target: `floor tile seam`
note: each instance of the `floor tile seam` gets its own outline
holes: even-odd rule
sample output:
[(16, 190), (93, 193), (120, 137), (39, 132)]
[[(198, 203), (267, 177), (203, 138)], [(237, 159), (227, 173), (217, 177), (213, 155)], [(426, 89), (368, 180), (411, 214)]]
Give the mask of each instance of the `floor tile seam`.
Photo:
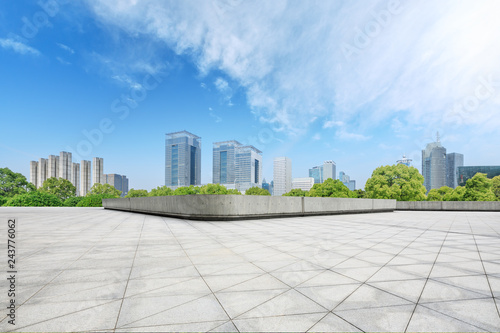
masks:
[(128, 277), (127, 282), (125, 286), (119, 309), (115, 323), (114, 328), (115, 331), (120, 317), (121, 311), (125, 298), (130, 280), (130, 277), (132, 273), (134, 266), (135, 259), (137, 255), (138, 250), (144, 227), (147, 216), (144, 216), (140, 234), (138, 239), (137, 242), (136, 250), (134, 254), (134, 257), (132, 261)]
[[(225, 308), (220, 301), (218, 297), (217, 297), (212, 289), (206, 281), (202, 274), (201, 274), (189, 255), (187, 253), (182, 245), (178, 240), (176, 236), (170, 227), (166, 219), (162, 218), (163, 221), (165, 225), (171, 233), (188, 258), (191, 262), (194, 268), (195, 268), (199, 275), (201, 277), (205, 284), (212, 294), (212, 295), (217, 301), (219, 305), (222, 309), (231, 322), (236, 328), (239, 333), (239, 329), (236, 326), (232, 320), (231, 316), (230, 316)], [(189, 220), (184, 220), (184, 223), (188, 225), (193, 228), (198, 229), (191, 224)]]
[[(414, 314), (419, 304), (419, 302), (422, 296), (428, 281), (432, 273), (432, 271), (441, 251), (445, 243), (449, 233), (446, 233), (446, 234), (443, 240), (440, 248), (437, 254), (436, 255), (434, 262), (428, 274), (426, 281), (424, 282), (424, 286), (423, 286), (414, 308), (411, 314), (404, 331), (406, 333), (410, 324)], [(452, 227), (455, 222), (456, 216), (458, 215), (455, 215), (455, 216), (449, 227), (450, 231)]]
[[(430, 304), (428, 303), (424, 303), (422, 304), (418, 304), (418, 306), (420, 306), (426, 309), (440, 314), (447, 317), (461, 322), (468, 325), (473, 326), (485, 332), (492, 332), (489, 330), (484, 328), (458, 318), (445, 313), (435, 309), (433, 309), (425, 305), (426, 304)], [(433, 303), (429, 303), (431, 304), (433, 304)]]
[(188, 282), (197, 278), (198, 278), (197, 276), (195, 277), (193, 277), (186, 280), (180, 281), (164, 286), (156, 288), (155, 288), (134, 294), (129, 296), (125, 296), (125, 298), (138, 297), (138, 295), (146, 294), (147, 293), (159, 291), (162, 289), (163, 289), (177, 285), (183, 283)]
[[(376, 274), (382, 269), (387, 266), (388, 262), (375, 272), (363, 282), (361, 282), (360, 286), (347, 296), (332, 309), (330, 311), (333, 313), (334, 310), (339, 306), (355, 292), (361, 288), (368, 281)], [(414, 240), (409, 243), (394, 256), (395, 259), (402, 251), (403, 251), (412, 244), (427, 231), (424, 230), (421, 234), (417, 236)], [(407, 230), (405, 229), (400, 232)], [(339, 274), (341, 273), (336, 273)]]
[[(7, 332), (11, 332), (18, 331), (25, 328), (36, 325), (56, 319), (71, 315), (73, 315), (77, 313), (85, 311), (102, 306), (113, 303), (114, 302), (118, 302), (118, 298), (113, 300), (86, 308), (75, 311), (61, 315), (60, 315), (34, 323), (24, 326), (15, 328), (15, 329), (7, 331)], [(112, 331), (112, 328), (107, 329)]]
[(366, 332), (354, 324), (345, 319), (337, 314), (334, 313), (330, 311), (327, 313), (320, 319), (308, 329), (304, 332), (308, 333), (311, 332), (311, 329), (318, 324), (325, 318), (330, 314), (335, 316), (349, 324), (357, 329), (361, 332)]
[[(48, 282), (42, 286), (39, 290), (34, 293), (22, 303), (15, 308), (19, 309), (22, 306), (37, 294), (54, 281), (58, 277), (68, 269), (69, 268), (65, 268), (65, 269), (60, 270), (58, 274)], [(104, 238), (110, 233), (114, 231), (116, 229), (127, 220), (130, 216), (127, 216), (125, 219), (121, 220), (122, 221), (118, 224), (110, 231), (101, 237), (99, 240), (100, 241)], [(75, 260), (67, 266), (70, 267), (76, 262), (80, 259), (86, 254), (92, 250), (95, 246), (91, 246), (82, 254)]]
[[(153, 325), (132, 326), (125, 325), (118, 328), (116, 328), (122, 330), (127, 329), (148, 328), (149, 328), (169, 326), (184, 325), (197, 324), (212, 323), (221, 322), (222, 325), (231, 321), (229, 320), (223, 319), (221, 320), (214, 320), (198, 321), (190, 322), (172, 323)], [(214, 329), (220, 326), (222, 326), (220, 325), (214, 328)]]
[(461, 299), (449, 299), (445, 300), (429, 301), (420, 302), (418, 305), (422, 305), (437, 304), (442, 303), (459, 302), (463, 302), (481, 300), (489, 300), (493, 297), (489, 296), (485, 296), (483, 297), (477, 297)]
[[(116, 327), (116, 329), (120, 329), (125, 328), (129, 325), (145, 319), (150, 318), (165, 312), (169, 311), (187, 304), (198, 300), (208, 296), (212, 295), (212, 293), (203, 293), (205, 294), (201, 294), (197, 297), (190, 300), (162, 310), (158, 312), (153, 313), (141, 318), (132, 321), (126, 324), (124, 324), (118, 327)], [(191, 296), (188, 294), (184, 294), (180, 295), (167, 295), (167, 297), (172, 296)], [(143, 298), (147, 298), (145, 297), (140, 297)]]
[(477, 251), (480, 259), (487, 282), (490, 289), (491, 296), (495, 305), (499, 319), (500, 317), (500, 311), (499, 306), (495, 297), (495, 295), (491, 286), (491, 284), (489, 280), (488, 274), (484, 265), (484, 263), (482, 259), (481, 252), (478, 245), (470, 223), (468, 219), (468, 217), (466, 214), (467, 221), (469, 222), (469, 226), (471, 229), (472, 235), (475, 242), (476, 248)]
[(306, 312), (287, 314), (265, 316), (252, 317), (238, 318), (245, 313), (243, 313), (234, 318), (234, 320), (247, 320), (251, 319), (270, 318), (275, 318), (293, 316), (300, 316), (314, 314), (324, 314), (324, 313), (328, 314), (331, 312), (327, 311), (315, 311), (311, 312)]
[[(438, 280), (439, 279), (445, 279), (446, 277), (440, 278), (442, 277), (436, 278), (437, 277), (434, 278), (430, 277), (429, 280), (431, 280), (435, 282), (447, 285), (456, 288), (461, 289), (465, 291), (472, 292), (477, 294), (481, 294), (488, 297), (495, 297), (491, 295), (493, 294), (488, 295), (483, 292), (481, 292), (469, 289), (465, 287), (459, 286), (451, 283), (445, 282)], [(475, 277), (486, 276), (486, 274), (479, 274), (478, 275), (474, 275), (456, 276), (450, 278), (459, 277)], [(489, 291), (491, 292), (491, 288), (488, 284), (488, 286), (490, 289)]]

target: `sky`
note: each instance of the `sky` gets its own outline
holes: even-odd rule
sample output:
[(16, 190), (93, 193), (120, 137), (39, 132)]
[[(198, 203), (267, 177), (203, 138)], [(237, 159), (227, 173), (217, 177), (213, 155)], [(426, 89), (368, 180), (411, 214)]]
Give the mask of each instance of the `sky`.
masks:
[(500, 165), (500, 2), (495, 0), (321, 1), (254, 1), (232, 0), (205, 1), (129, 0), (42, 0), (40, 1), (0, 1), (0, 167), (7, 167), (29, 178), (29, 162), (62, 151), (73, 152), (73, 163), (101, 156), (104, 160), (104, 173), (124, 174), (129, 178), (129, 188), (149, 190), (164, 184), (165, 133), (186, 130), (202, 137), (202, 183), (212, 182), (212, 143), (234, 139), (263, 150), (263, 176), (271, 182), (274, 157), (286, 156), (292, 159), (292, 177), (308, 177), (308, 169), (330, 159), (336, 162), (337, 172), (344, 171), (362, 188), (374, 169), (383, 165), (392, 165), (405, 154), (413, 160), (413, 165), (421, 171), (421, 150), (439, 134), (446, 151), (465, 154), (465, 165)]

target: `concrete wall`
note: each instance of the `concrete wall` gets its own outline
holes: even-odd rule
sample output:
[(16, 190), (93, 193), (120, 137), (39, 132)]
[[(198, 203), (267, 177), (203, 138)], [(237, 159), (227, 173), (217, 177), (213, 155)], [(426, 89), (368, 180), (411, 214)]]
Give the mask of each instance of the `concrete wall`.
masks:
[(228, 220), (313, 215), (323, 215), (345, 213), (363, 213), (389, 211), (394, 211), (396, 204), (396, 200), (362, 199), (331, 198), (287, 197), (252, 196), (235, 195), (188, 195), (182, 196), (147, 197), (137, 198), (103, 199), (103, 208), (154, 214), (200, 220)]
[(484, 202), (466, 201), (424, 201), (414, 202), (398, 201), (396, 204), (396, 210), (418, 210), (441, 211), (500, 211), (500, 201), (488, 201)]

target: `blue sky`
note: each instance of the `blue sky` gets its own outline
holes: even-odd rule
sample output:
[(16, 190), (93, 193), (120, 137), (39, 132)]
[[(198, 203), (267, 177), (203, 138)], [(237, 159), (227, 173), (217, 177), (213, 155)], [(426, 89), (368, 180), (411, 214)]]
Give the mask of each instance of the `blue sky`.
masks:
[(73, 152), (74, 162), (98, 156), (104, 158), (104, 173), (126, 174), (130, 180), (130, 187), (149, 189), (164, 184), (164, 134), (185, 129), (202, 137), (202, 183), (212, 181), (212, 143), (232, 139), (255, 146), (263, 151), (264, 178), (272, 180), (272, 158), (283, 155), (292, 158), (293, 177), (308, 177), (308, 169), (329, 159), (337, 162), (337, 172), (344, 171), (362, 188), (376, 166), (394, 164), (405, 152), (420, 171), (422, 149), (440, 132), (442, 142), (449, 152), (464, 153), (466, 165), (500, 165), (500, 21), (496, 18), (500, 8), (499, 1), (304, 1), (247, 1), (235, 0), (203, 1), (121, 0), (43, 1), (0, 1), (0, 106), (1, 114), (0, 165), (29, 176), (29, 161), (65, 150)]

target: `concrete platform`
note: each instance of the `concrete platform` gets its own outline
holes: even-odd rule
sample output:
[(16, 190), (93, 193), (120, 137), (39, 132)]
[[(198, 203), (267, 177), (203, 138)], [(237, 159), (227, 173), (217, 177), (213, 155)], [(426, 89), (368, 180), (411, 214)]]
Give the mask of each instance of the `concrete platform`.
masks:
[(15, 327), (6, 323), (7, 280), (2, 278), (0, 285), (0, 331), (112, 331), (116, 332), (167, 331), (291, 331), (295, 332), (366, 331), (500, 331), (500, 212), (446, 212), (410, 211), (354, 215), (338, 215), (226, 222), (203, 222), (93, 208), (2, 208), (0, 212), (0, 247), (4, 253), (3, 271), (6, 272), (6, 222), (8, 217), (17, 217), (18, 272), (16, 301), (18, 305)]

